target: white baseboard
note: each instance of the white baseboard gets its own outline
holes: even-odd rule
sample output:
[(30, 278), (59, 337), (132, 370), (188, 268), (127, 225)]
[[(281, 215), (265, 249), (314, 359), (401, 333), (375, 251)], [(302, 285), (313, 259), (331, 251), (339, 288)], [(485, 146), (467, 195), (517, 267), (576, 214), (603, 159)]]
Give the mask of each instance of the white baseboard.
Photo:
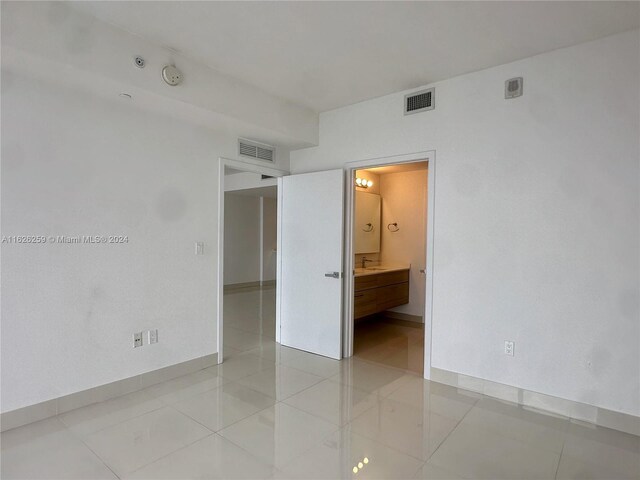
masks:
[(535, 409), (581, 421), (640, 436), (640, 417), (610, 410), (578, 402), (535, 392), (486, 380), (432, 367), (431, 372), (431, 380), (440, 383), (476, 392), (499, 399), (515, 403)]
[(0, 416), (0, 431), (5, 431), (61, 414), (78, 408), (103, 401), (137, 391), (155, 384), (213, 366), (218, 364), (218, 354), (215, 353), (201, 357), (106, 384), (36, 404), (3, 413)]

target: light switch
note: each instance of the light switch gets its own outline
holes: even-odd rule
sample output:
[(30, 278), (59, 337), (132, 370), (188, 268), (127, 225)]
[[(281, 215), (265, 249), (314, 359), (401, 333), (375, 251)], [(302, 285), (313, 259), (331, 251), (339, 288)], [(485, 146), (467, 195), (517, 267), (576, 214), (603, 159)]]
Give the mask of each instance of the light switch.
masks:
[(156, 329), (152, 329), (154, 330), (149, 330), (147, 333), (147, 342), (149, 345), (153, 344), (158, 343), (158, 330)]
[(195, 247), (195, 254), (198, 255), (204, 255), (204, 242), (196, 242)]

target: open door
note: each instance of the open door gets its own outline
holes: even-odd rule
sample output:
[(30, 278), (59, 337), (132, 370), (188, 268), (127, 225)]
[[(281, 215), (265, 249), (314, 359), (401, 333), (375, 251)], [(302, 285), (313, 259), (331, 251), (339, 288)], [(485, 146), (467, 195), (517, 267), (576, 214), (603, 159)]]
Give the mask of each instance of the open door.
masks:
[(280, 246), (279, 309), (280, 341), (282, 345), (337, 359), (341, 359), (342, 343), (343, 248), (344, 176), (342, 169), (314, 173), (286, 176), (281, 179), (279, 220)]

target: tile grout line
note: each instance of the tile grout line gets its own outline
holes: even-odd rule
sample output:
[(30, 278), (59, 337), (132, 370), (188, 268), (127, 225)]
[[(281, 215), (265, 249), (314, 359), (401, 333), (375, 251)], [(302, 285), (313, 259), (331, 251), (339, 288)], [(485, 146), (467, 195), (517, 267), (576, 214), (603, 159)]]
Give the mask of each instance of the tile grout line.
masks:
[(179, 414), (184, 416), (205, 428), (210, 433), (193, 441), (170, 452), (135, 469), (135, 470), (126, 473), (127, 476), (159, 460), (196, 443), (199, 441), (209, 437), (213, 434), (216, 434), (211, 429), (201, 424), (185, 414), (176, 409), (175, 409), (170, 406), (165, 406)]
[(195, 444), (212, 436), (217, 434), (215, 432), (211, 432), (211, 433), (207, 435), (185, 445), (154, 460), (150, 462), (139, 467), (132, 471), (127, 473), (127, 476), (131, 475), (148, 466), (160, 461), (161, 460), (180, 451), (190, 447)]
[(102, 457), (90, 447), (80, 435), (76, 433), (69, 429), (65, 423), (58, 419), (60, 423), (71, 435), (71, 436), (77, 440), (89, 450), (108, 470), (112, 472), (117, 479), (121, 478)]
[[(126, 476), (152, 463), (181, 449), (207, 437), (215, 433), (205, 426), (196, 421), (182, 412), (173, 408), (169, 405), (163, 405), (161, 407), (142, 414), (103, 428), (90, 433), (87, 437), (103, 431), (109, 428), (114, 427), (141, 417), (151, 413), (156, 412), (164, 408), (169, 408), (180, 414), (185, 416), (202, 426), (211, 433), (184, 446), (159, 458), (141, 466), (132, 472), (127, 472)], [(68, 430), (77, 438), (119, 479), (121, 478), (98, 453), (94, 451), (84, 439), (80, 435)], [(69, 428), (61, 421), (67, 430)]]
[[(184, 413), (173, 407), (169, 404), (165, 404), (156, 397), (149, 395), (150, 399), (157, 400), (160, 402), (161, 406), (135, 416), (129, 418), (104, 427), (86, 434), (87, 439), (90, 435), (91, 436), (104, 431), (110, 428), (115, 427), (155, 412), (165, 408), (171, 409), (176, 412), (187, 417), (205, 428), (212, 433), (216, 433), (209, 428)], [(70, 426), (65, 423), (59, 416), (54, 417), (62, 424), (64, 428), (70, 432), (74, 437), (82, 442), (102, 463), (120, 479), (121, 478), (106, 462), (102, 457), (91, 448), (82, 435), (73, 431)], [(149, 464), (145, 464), (137, 469), (142, 468)], [(190, 443), (190, 445), (198, 441), (198, 440)], [(73, 409), (69, 412), (75, 411)], [(206, 391), (201, 393), (207, 393)], [(85, 408), (84, 406), (79, 408)], [(213, 389), (219, 388), (220, 386)]]
[[(148, 414), (155, 412), (169, 406), (164, 404), (163, 405), (161, 401), (161, 405), (157, 408), (154, 408), (150, 410), (134, 416), (100, 428), (94, 431), (88, 432), (86, 435), (87, 437), (101, 432), (112, 427), (114, 427), (141, 417)], [(71, 431), (73, 427), (68, 425), (61, 419), (59, 419), (63, 425)]]
[[(273, 407), (278, 402), (270, 396), (252, 389), (236, 382), (230, 381), (228, 382), (233, 383), (239, 386), (253, 391), (254, 392), (274, 400), (274, 404), (264, 408), (259, 409), (259, 410), (229, 424), (217, 430), (213, 430), (188, 414), (174, 407), (174, 410), (186, 416), (190, 419), (203, 426), (214, 433), (218, 433), (220, 431), (230, 427), (243, 420), (266, 410)], [(212, 392), (211, 391), (204, 392), (193, 397), (190, 399)]]
[(563, 442), (562, 446), (558, 459), (558, 463), (556, 467), (556, 471), (554, 477), (554, 479), (557, 479), (557, 476), (559, 471), (560, 463), (561, 463), (565, 445), (566, 441), (566, 434), (567, 432), (565, 430), (563, 438)]
[(482, 397), (476, 400), (471, 407), (467, 411), (460, 419), (453, 428), (440, 443), (436, 449), (431, 453), (425, 463), (429, 461), (435, 454), (440, 448), (449, 438), (471, 411), (481, 399)]

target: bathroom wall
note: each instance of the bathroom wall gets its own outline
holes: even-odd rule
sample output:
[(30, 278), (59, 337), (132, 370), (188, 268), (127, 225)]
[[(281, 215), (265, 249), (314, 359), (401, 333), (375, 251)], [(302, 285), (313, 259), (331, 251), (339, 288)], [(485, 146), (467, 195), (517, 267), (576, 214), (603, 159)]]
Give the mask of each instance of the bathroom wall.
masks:
[(261, 212), (260, 197), (228, 193), (225, 196), (224, 269), (224, 285), (230, 285), (260, 281), (261, 261)]
[[(425, 296), (425, 275), (420, 273), (420, 269), (424, 269), (426, 264), (425, 254), (427, 191), (427, 170), (416, 170), (412, 171), (383, 174), (379, 177), (382, 200), (381, 257), (382, 263), (399, 263), (411, 265), (409, 303), (392, 309), (392, 311), (418, 317), (423, 321)], [(399, 232), (392, 232), (387, 228), (387, 224), (398, 222)]]
[[(634, 415), (640, 415), (640, 273), (640, 90), (640, 30), (635, 30), (435, 83), (436, 109), (404, 117), (402, 107), (405, 91), (320, 114), (320, 146), (291, 152), (292, 173), (342, 168), (346, 162), (435, 150), (434, 193), (435, 199), (432, 363), (434, 367)], [(510, 100), (504, 100), (504, 80), (524, 76), (524, 96)], [(515, 340), (515, 357), (504, 355), (504, 340)]]

